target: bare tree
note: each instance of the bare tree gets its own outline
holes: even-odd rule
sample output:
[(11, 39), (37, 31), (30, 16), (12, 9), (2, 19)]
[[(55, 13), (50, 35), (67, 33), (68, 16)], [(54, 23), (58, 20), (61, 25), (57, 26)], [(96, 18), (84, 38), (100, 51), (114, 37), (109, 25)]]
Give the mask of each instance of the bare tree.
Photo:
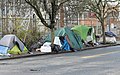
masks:
[[(112, 1), (114, 0), (89, 0), (87, 1), (88, 5), (87, 3), (87, 8), (91, 11), (95, 13), (95, 15), (101, 24), (102, 28), (103, 40), (104, 45), (106, 43), (105, 34), (105, 19), (111, 14), (114, 16), (116, 16), (116, 14), (118, 11), (118, 9), (117, 9), (119, 6), (119, 2), (117, 0)], [(110, 3), (114, 4), (112, 3), (114, 2), (118, 2), (116, 5), (111, 5)]]
[[(50, 28), (51, 32), (51, 42), (53, 46), (54, 38), (54, 31), (55, 25), (56, 21), (55, 23), (57, 13), (58, 13), (59, 8), (60, 10), (61, 5), (70, 0), (25, 0), (35, 11), (35, 12), (41, 21), (43, 25), (44, 25), (49, 28)], [(41, 9), (46, 12), (46, 13), (49, 17), (49, 21), (50, 20), (49, 22), (51, 23), (47, 23), (47, 22), (43, 16), (42, 13)]]
[[(64, 5), (65, 11), (66, 9), (65, 14), (66, 24), (67, 26), (68, 20), (70, 22), (74, 20), (72, 19), (76, 19), (73, 21), (77, 21), (79, 26), (79, 19), (82, 14), (85, 10), (84, 11), (85, 8), (86, 2), (87, 4), (86, 0), (70, 0), (70, 1), (65, 3)], [(77, 20), (78, 17), (78, 22)]]

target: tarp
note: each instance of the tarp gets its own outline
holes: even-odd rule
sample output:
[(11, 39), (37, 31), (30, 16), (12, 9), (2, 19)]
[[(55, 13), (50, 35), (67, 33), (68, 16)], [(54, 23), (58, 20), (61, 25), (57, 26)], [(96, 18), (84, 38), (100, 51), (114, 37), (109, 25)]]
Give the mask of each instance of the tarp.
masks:
[(106, 32), (105, 31), (105, 35), (109, 37), (117, 37), (117, 35), (110, 31)]
[[(61, 28), (56, 30), (55, 32), (55, 36), (59, 36), (57, 37), (62, 36), (66, 36), (67, 35), (72, 45), (72, 48), (77, 49), (83, 48), (83, 45), (81, 41), (81, 37), (80, 36), (75, 34), (74, 32), (69, 29), (71, 28), (66, 27), (65, 28)], [(45, 41), (50, 42), (51, 40), (51, 35), (50, 34), (46, 37)]]
[(9, 47), (4, 46), (0, 46), (0, 54), (7, 54), (8, 48)]
[[(17, 54), (17, 51), (19, 55), (20, 53), (25, 53), (28, 52), (28, 50), (22, 42), (14, 35), (11, 34), (11, 35), (6, 35), (0, 40), (0, 53), (3, 53), (5, 51), (5, 53), (9, 53), (10, 52), (11, 54)], [(7, 47), (8, 49), (5, 48), (4, 47)], [(7, 49), (7, 52), (6, 52)], [(3, 48), (4, 48), (4, 49)]]
[(61, 48), (66, 51), (69, 51), (70, 50), (70, 46), (66, 38), (64, 36), (64, 39), (62, 43), (61, 41), (62, 47)]

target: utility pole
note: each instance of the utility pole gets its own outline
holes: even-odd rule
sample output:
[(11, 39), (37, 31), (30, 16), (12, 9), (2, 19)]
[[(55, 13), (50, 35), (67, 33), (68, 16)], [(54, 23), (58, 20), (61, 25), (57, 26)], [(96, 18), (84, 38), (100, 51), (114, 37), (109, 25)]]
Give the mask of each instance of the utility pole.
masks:
[(78, 11), (78, 25), (80, 25), (80, 13)]
[(2, 0), (1, 5), (1, 18), (2, 16), (1, 21), (2, 21), (1, 32), (2, 38), (3, 36), (3, 0)]

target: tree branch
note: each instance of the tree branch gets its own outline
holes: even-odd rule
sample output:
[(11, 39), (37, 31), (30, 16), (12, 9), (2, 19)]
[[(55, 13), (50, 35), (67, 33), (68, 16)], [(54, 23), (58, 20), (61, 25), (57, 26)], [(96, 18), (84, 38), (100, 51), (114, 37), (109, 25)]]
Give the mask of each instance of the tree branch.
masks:
[(61, 4), (58, 5), (58, 9), (60, 9), (60, 7), (66, 2), (71, 0), (65, 0), (59, 3)]
[(51, 13), (47, 6), (47, 4), (46, 0), (43, 0), (43, 3), (46, 13), (48, 13), (50, 17), (51, 15)]
[[(32, 6), (35, 11), (37, 15), (40, 19), (43, 24), (47, 27), (50, 28), (50, 27), (46, 22), (42, 15), (41, 11), (39, 10), (37, 5), (33, 5), (30, 1), (24, 0), (31, 6), (31, 8)], [(36, 7), (35, 8), (35, 6), (36, 6)]]

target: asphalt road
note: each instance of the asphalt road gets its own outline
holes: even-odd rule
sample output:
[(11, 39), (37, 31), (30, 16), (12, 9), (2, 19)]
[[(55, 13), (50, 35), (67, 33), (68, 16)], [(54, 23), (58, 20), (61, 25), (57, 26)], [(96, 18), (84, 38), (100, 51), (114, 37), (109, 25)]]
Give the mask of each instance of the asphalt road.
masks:
[(0, 75), (120, 75), (120, 46), (117, 46), (113, 47), (109, 47), (96, 49), (83, 51), (76, 52), (70, 53), (59, 54), (51, 55), (38, 56), (34, 57), (26, 58), (16, 59), (0, 61)]

